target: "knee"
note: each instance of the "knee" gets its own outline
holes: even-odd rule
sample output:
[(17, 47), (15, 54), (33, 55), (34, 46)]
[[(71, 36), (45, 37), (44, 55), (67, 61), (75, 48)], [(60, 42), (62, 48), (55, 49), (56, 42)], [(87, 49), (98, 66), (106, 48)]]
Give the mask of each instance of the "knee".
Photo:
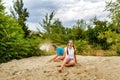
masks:
[(73, 66), (76, 64), (74, 63), (76, 62), (72, 61), (69, 63)]

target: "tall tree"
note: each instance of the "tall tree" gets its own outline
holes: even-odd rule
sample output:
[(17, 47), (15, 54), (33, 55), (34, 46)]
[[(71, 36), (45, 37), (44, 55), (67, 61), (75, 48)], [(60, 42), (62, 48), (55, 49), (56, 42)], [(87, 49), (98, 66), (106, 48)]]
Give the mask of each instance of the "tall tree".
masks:
[[(92, 44), (94, 47), (101, 46), (101, 48), (105, 50), (105, 49), (108, 49), (110, 45), (109, 43), (107, 43), (107, 39), (106, 38), (98, 38), (99, 35), (100, 33), (105, 33), (105, 31), (108, 31), (109, 26), (108, 26), (108, 22), (107, 21), (100, 21), (100, 20), (98, 20), (96, 17), (93, 18), (93, 26), (91, 25), (91, 26), (88, 26), (88, 30), (86, 31), (86, 37), (90, 44)], [(92, 26), (92, 27), (91, 26)]]
[(65, 33), (65, 29), (63, 25), (62, 26), (62, 22), (58, 19), (56, 19), (53, 23), (51, 27), (51, 30), (53, 34), (56, 33)]
[(43, 27), (45, 33), (48, 38), (49, 38), (49, 36), (51, 33), (51, 27), (53, 23), (52, 24), (52, 20), (55, 14), (54, 13), (53, 11), (49, 16), (48, 13), (46, 14), (44, 19), (43, 20), (41, 24), (40, 22), (40, 26)]
[(72, 35), (75, 40), (84, 39), (85, 37), (84, 32), (86, 28), (87, 25), (85, 21), (83, 20), (77, 20), (77, 21), (73, 27), (72, 30)]
[(112, 2), (114, 1), (107, 2), (106, 9), (106, 10), (110, 12), (110, 17), (112, 20), (113, 25), (114, 24), (115, 29), (117, 33), (120, 33), (120, 0), (115, 0), (117, 1)]
[(65, 42), (66, 38), (66, 36), (68, 36), (66, 33), (66, 29), (65, 28), (62, 24), (62, 22), (58, 19), (56, 19), (51, 26), (51, 32), (50, 37), (53, 41), (53, 42), (57, 43), (66, 44)]
[(86, 29), (87, 25), (85, 20), (81, 19), (82, 20), (77, 20), (76, 24), (73, 26), (76, 27), (74, 26), (79, 27), (84, 30)]
[(29, 31), (27, 26), (26, 23), (27, 19), (29, 16), (29, 11), (28, 13), (27, 8), (24, 7), (24, 5), (23, 0), (15, 0), (17, 1), (13, 2), (13, 8), (10, 8), (10, 11), (13, 17), (18, 21), (19, 25), (21, 25), (22, 28), (25, 34), (25, 37), (29, 36), (30, 31)]

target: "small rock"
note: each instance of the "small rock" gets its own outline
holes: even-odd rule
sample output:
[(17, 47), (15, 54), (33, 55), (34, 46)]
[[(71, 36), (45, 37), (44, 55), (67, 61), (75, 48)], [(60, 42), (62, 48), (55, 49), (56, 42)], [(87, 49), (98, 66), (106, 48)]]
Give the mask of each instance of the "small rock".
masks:
[(77, 72), (77, 74), (81, 74), (81, 72)]
[(19, 72), (17, 71), (16, 71), (11, 74), (14, 75), (15, 75)]
[(62, 75), (66, 76), (70, 73), (68, 72), (67, 72)]
[(51, 71), (44, 71), (44, 73), (49, 73)]

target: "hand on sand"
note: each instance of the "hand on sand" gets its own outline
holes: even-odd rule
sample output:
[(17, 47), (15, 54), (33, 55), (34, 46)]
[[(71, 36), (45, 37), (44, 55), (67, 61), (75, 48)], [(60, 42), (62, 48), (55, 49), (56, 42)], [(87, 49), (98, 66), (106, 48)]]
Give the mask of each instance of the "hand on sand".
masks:
[(47, 61), (49, 62), (53, 61), (51, 60)]

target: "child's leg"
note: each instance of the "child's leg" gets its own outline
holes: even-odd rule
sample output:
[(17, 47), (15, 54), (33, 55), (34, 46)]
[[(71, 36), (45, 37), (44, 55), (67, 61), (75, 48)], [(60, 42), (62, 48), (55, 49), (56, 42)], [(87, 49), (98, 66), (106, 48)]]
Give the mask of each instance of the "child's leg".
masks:
[(63, 68), (68, 61), (68, 60), (69, 59), (65, 58), (59, 70), (61, 72)]
[(54, 62), (61, 62), (62, 61), (61, 57), (63, 56), (57, 56), (59, 57), (55, 59)]
[(75, 64), (74, 60), (72, 60), (68, 63), (64, 65), (67, 67), (74, 66)]
[(57, 59), (55, 59), (54, 62), (61, 62), (63, 60)]

